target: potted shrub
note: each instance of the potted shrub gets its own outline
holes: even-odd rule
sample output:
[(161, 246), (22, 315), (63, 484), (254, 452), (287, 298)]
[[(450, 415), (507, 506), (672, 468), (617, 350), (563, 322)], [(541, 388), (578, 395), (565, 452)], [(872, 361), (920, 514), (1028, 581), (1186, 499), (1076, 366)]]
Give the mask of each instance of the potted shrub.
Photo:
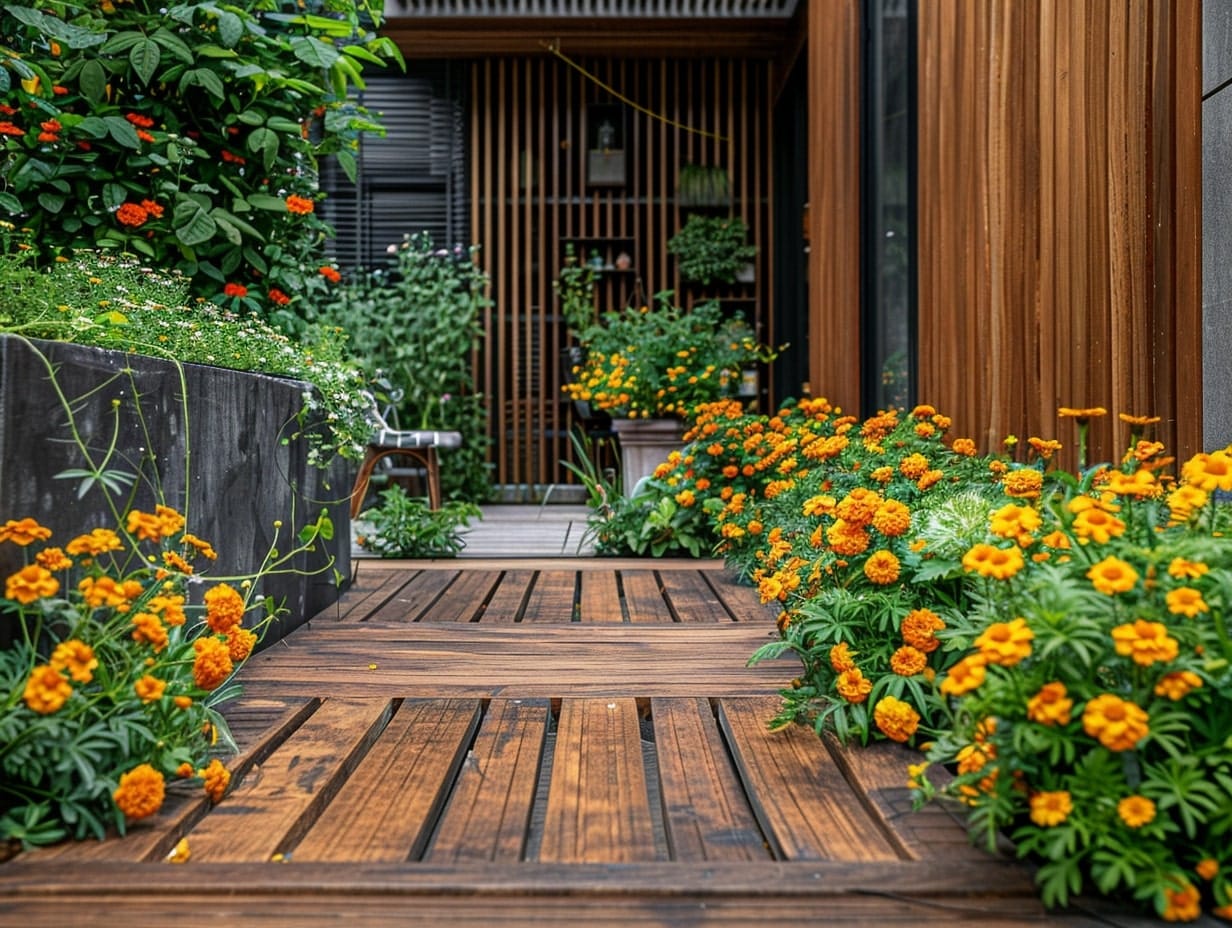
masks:
[(756, 246), (748, 243), (748, 225), (739, 217), (708, 216), (696, 213), (689, 216), (684, 226), (667, 244), (668, 252), (677, 257), (680, 274), (684, 280), (705, 285), (715, 282), (729, 284), (734, 283), (741, 272), (757, 255)]

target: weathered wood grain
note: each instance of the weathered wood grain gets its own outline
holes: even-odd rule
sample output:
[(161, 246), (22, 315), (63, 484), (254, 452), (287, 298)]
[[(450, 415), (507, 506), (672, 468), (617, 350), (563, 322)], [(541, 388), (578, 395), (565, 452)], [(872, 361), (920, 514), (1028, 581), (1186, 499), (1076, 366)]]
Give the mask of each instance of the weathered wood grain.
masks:
[(421, 571), (404, 584), (379, 608), (369, 614), (366, 621), (381, 622), (391, 621), (412, 622), (419, 620), (422, 616), (440, 597), (458, 575), (456, 571)]
[(624, 621), (624, 616), (617, 576), (614, 572), (586, 572), (578, 575), (580, 584), (579, 618), (583, 622), (606, 622), (619, 623)]
[(533, 570), (510, 569), (502, 571), (500, 581), (483, 610), (480, 620), (488, 623), (520, 621), (524, 610), (535, 575)]
[(671, 610), (679, 622), (728, 622), (733, 621), (722, 601), (699, 572), (672, 572), (661, 574), (660, 580)]
[(575, 597), (577, 586), (577, 575), (574, 571), (560, 570), (541, 570), (537, 574), (523, 613), (522, 621), (529, 623), (565, 623), (574, 621)]
[(648, 569), (628, 569), (621, 571), (620, 577), (630, 621), (634, 623), (667, 623), (674, 622), (675, 618), (664, 596), (664, 588), (656, 571)]
[(485, 604), (501, 580), (500, 572), (476, 571), (458, 572), (453, 581), (421, 618), (426, 622), (477, 622), (485, 610)]

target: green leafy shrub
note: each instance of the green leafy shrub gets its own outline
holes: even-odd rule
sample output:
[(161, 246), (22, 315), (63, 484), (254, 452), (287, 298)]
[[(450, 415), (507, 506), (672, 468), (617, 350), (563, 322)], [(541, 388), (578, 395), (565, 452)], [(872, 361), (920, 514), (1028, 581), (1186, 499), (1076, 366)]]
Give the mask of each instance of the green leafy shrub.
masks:
[(381, 504), (362, 513), (359, 520), (371, 523), (373, 532), (360, 535), (357, 542), (365, 549), (386, 558), (427, 558), (456, 556), (466, 547), (460, 531), (473, 519), (481, 517), (481, 510), (470, 502), (448, 501), (438, 510), (431, 509), (426, 499), (410, 497), (400, 486), (392, 485), (380, 493)]
[(714, 282), (732, 284), (741, 270), (756, 257), (757, 248), (747, 242), (749, 229), (743, 219), (737, 216), (727, 217), (691, 213), (681, 230), (667, 242), (667, 252), (677, 257), (680, 274), (687, 281), (708, 285)]
[(362, 86), (362, 67), (401, 60), (394, 43), (369, 31), (381, 14), (365, 0), (331, 0), (327, 3), (191, 0), (166, 6), (141, 0), (80, 5), (23, 1), (5, 3), (0, 21), (0, 86), (1, 208), (31, 230), (44, 249), (55, 253), (85, 246), (132, 252), (162, 268), (177, 268), (191, 280), (193, 294), (273, 317), (290, 316), (289, 304), (324, 292), (327, 285), (315, 256), (328, 228), (316, 215), (318, 157), (332, 153), (354, 178), (354, 149), (360, 132), (380, 129), (347, 95)]

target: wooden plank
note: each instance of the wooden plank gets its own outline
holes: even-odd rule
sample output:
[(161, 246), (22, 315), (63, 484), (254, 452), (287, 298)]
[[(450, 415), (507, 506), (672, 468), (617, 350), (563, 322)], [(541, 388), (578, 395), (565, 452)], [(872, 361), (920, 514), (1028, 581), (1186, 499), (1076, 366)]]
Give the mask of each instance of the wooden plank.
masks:
[(575, 598), (577, 579), (575, 572), (566, 570), (541, 570), (537, 574), (527, 602), (522, 622), (572, 622), (574, 618)]
[[(867, 804), (880, 818), (886, 828), (893, 833), (898, 843), (915, 859), (979, 860), (987, 856), (981, 849), (973, 846), (961, 816), (948, 805), (938, 802), (931, 803), (919, 811), (912, 811), (911, 790), (907, 786), (907, 765), (923, 761), (919, 754), (896, 744), (880, 742), (865, 746), (843, 745), (831, 734), (826, 734), (825, 743), (847, 778), (868, 800)], [(934, 780), (942, 779), (942, 773), (929, 770)]]
[(480, 618), (487, 623), (519, 621), (523, 613), (535, 574), (533, 570), (519, 570), (503, 570), (499, 583), (489, 599)]
[(522, 567), (532, 570), (539, 567), (582, 572), (587, 571), (620, 571), (632, 569), (647, 569), (647, 563), (653, 563), (653, 569), (661, 573), (675, 571), (724, 571), (726, 566), (721, 559), (707, 558), (692, 559), (687, 557), (655, 559), (651, 561), (646, 558), (570, 557), (540, 556), (537, 551), (522, 557), (464, 557), (434, 560), (412, 559), (397, 560), (359, 559), (356, 570), (361, 574), (369, 570), (441, 571), (496, 570), (509, 570)]
[(706, 572), (704, 576), (727, 610), (736, 621), (758, 622), (763, 624), (775, 622), (782, 609), (775, 604), (766, 604), (761, 602), (756, 587), (738, 582), (732, 572)]
[[(352, 583), (335, 604), (328, 606), (310, 620), (314, 621), (362, 621), (368, 614), (377, 609), (399, 588), (413, 576), (415, 572), (400, 568), (369, 566), (362, 570), (357, 569)], [(381, 561), (373, 561), (368, 564), (381, 565)]]
[(417, 574), (400, 589), (380, 608), (369, 615), (366, 621), (379, 622), (395, 621), (402, 622), (413, 622), (419, 620), (457, 576), (457, 571), (423, 571)]
[(617, 578), (614, 572), (604, 571), (579, 574), (580, 589), (580, 604), (579, 615), (582, 622), (603, 622), (622, 623), (624, 618)]
[(747, 667), (747, 658), (766, 641), (767, 630), (750, 623), (673, 625), (557, 624), (530, 625), (479, 622), (458, 624), (366, 625), (361, 636), (347, 626), (302, 628), (286, 644), (254, 656), (241, 671), (240, 680), (253, 695), (310, 695), (327, 691), (336, 696), (476, 697), (495, 696), (522, 698), (586, 695), (689, 696), (724, 695), (762, 695), (776, 692), (796, 673), (791, 657)]
[(476, 622), (483, 612), (487, 600), (500, 581), (501, 573), (492, 571), (458, 573), (454, 581), (421, 617), (424, 622)]
[(632, 698), (614, 699), (569, 699), (562, 701), (539, 860), (546, 862), (619, 862), (655, 860), (656, 850), (641, 751), (637, 704)]
[(630, 623), (673, 623), (675, 619), (664, 597), (663, 590), (657, 572), (651, 569), (621, 570), (621, 582)]
[(661, 575), (661, 581), (669, 606), (679, 622), (730, 622), (732, 618), (723, 603), (703, 577), (698, 572), (677, 572)]
[(419, 858), (426, 844), (432, 827), (464, 758), (479, 718), (479, 703), (469, 700), (407, 700), (399, 709), (330, 803), (293, 850), (294, 860), (355, 861), (393, 861)]
[(674, 860), (765, 860), (770, 855), (720, 735), (708, 701), (702, 698), (684, 699), (652, 699), (651, 707), (668, 845)]
[(431, 862), (487, 860), (506, 863), (521, 861), (532, 811), (549, 717), (548, 700), (492, 700), (466, 764), (458, 777), (448, 805), (441, 818), (425, 858)]
[(860, 795), (850, 786), (817, 735), (803, 726), (790, 726), (774, 733), (767, 730), (767, 722), (779, 709), (778, 699), (720, 699), (720, 722), (761, 827), (778, 856), (793, 860), (892, 860), (906, 854), (892, 844), (878, 821), (874, 820), (863, 807)]
[(251, 775), (188, 835), (194, 861), (268, 861), (273, 854), (290, 850), (325, 807), (353, 767), (375, 739), (390, 717), (391, 707), (387, 699), (349, 700), (330, 698)]

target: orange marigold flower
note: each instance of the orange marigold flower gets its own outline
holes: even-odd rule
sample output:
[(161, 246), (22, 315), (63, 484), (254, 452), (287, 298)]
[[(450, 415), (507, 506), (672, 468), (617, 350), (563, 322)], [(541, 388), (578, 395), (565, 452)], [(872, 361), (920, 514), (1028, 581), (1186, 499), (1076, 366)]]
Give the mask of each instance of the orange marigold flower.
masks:
[(894, 469), (889, 466), (882, 466), (874, 469), (869, 475), (871, 479), (879, 483), (885, 484), (890, 482), (894, 476)]
[(1057, 413), (1060, 418), (1072, 418), (1078, 420), (1080, 424), (1090, 419), (1101, 417), (1107, 414), (1107, 410), (1103, 407), (1080, 408), (1060, 407)]
[(936, 432), (936, 428), (933, 424), (926, 422), (921, 422), (914, 425), (914, 430), (917, 436), (921, 438), (931, 438)]
[(891, 657), (890, 662), (891, 671), (900, 676), (909, 677), (922, 673), (927, 665), (927, 655), (922, 651), (910, 645), (904, 645), (896, 650)]
[(1032, 822), (1041, 827), (1054, 827), (1061, 824), (1066, 820), (1073, 809), (1072, 800), (1069, 792), (1064, 790), (1058, 791), (1042, 791), (1031, 795), (1029, 799), (1030, 817)]
[(974, 644), (987, 663), (1003, 666), (1014, 666), (1031, 654), (1031, 642), (1034, 638), (1034, 633), (1027, 625), (1025, 619), (1018, 617), (1009, 622), (994, 623), (976, 638)]
[(58, 711), (72, 694), (71, 684), (53, 665), (46, 664), (34, 667), (29, 676), (23, 693), (23, 700), (30, 709), (39, 714), (46, 715)]
[(923, 474), (916, 482), (917, 488), (921, 491), (926, 491), (944, 479), (945, 473), (939, 469), (930, 469)]
[(829, 656), (830, 664), (835, 673), (839, 674), (857, 669), (854, 658), (846, 642), (839, 642), (830, 649)]
[(1091, 580), (1096, 590), (1107, 595), (1113, 595), (1133, 589), (1138, 579), (1138, 574), (1129, 563), (1115, 557), (1110, 556), (1091, 566), (1085, 575)]
[(173, 698), (174, 705), (179, 709), (184, 710), (190, 708), (193, 702), (191, 697), (184, 695), (178, 695)]
[(975, 442), (969, 438), (961, 437), (954, 439), (951, 445), (951, 450), (955, 453), (964, 456), (975, 456), (978, 450)]
[(248, 288), (242, 284), (232, 282), (228, 282), (224, 286), (223, 290), (224, 296), (230, 297), (241, 298), (247, 297), (248, 293)]
[(830, 514), (836, 505), (836, 501), (833, 496), (823, 495), (815, 495), (804, 502), (802, 509), (803, 515), (813, 517)]
[(1148, 425), (1159, 423), (1161, 420), (1161, 416), (1134, 415), (1126, 413), (1119, 413), (1118, 417), (1120, 421), (1135, 427), (1144, 427)]
[(1059, 441), (1053, 440), (1046, 440), (1036, 437), (1029, 437), (1027, 443), (1030, 448), (1043, 460), (1049, 460), (1062, 449), (1062, 445)]
[(1019, 468), (1008, 471), (1002, 478), (1002, 487), (1006, 495), (1014, 498), (1035, 499), (1040, 496), (1042, 485), (1042, 474), (1033, 468)]
[(166, 688), (166, 682), (146, 673), (134, 683), (134, 690), (143, 703), (151, 703), (161, 699)]
[(1099, 544), (1107, 543), (1111, 538), (1122, 536), (1126, 528), (1125, 523), (1115, 516), (1099, 508), (1094, 507), (1079, 512), (1073, 521), (1072, 530), (1081, 539)]
[(1190, 561), (1180, 557), (1176, 557), (1169, 563), (1168, 573), (1175, 578), (1182, 579), (1198, 579), (1209, 572), (1209, 567), (1206, 563)]
[(1090, 736), (1098, 739), (1104, 746), (1113, 751), (1132, 750), (1149, 732), (1149, 715), (1134, 702), (1124, 700), (1113, 694), (1102, 694), (1089, 701), (1084, 709), (1082, 719), (1084, 731)]
[(836, 682), (836, 688), (839, 694), (848, 702), (852, 704), (864, 703), (872, 689), (872, 682), (865, 678), (860, 669), (856, 668), (839, 673)]
[(206, 607), (206, 621), (211, 630), (218, 633), (226, 633), (228, 629), (238, 625), (242, 622), (245, 610), (245, 606), (242, 596), (228, 584), (222, 583), (213, 587), (204, 594), (204, 603)]
[(336, 283), (341, 280), (341, 275), (338, 270), (337, 270), (331, 266), (326, 265), (320, 267), (319, 270), (320, 275), (331, 282)]
[(278, 306), (288, 305), (291, 301), (291, 297), (281, 290), (277, 288), (270, 288), (267, 295), (271, 302)]
[(153, 127), (154, 123), (153, 119), (142, 114), (130, 112), (126, 114), (124, 118), (137, 128), (148, 128)]
[(1200, 453), (1195, 455), (1182, 466), (1182, 479), (1187, 484), (1208, 493), (1217, 491), (1232, 492), (1232, 455), (1225, 451), (1218, 451), (1211, 453)]
[(905, 742), (917, 731), (921, 716), (911, 705), (892, 696), (886, 696), (879, 700), (874, 707), (874, 720), (879, 730), (889, 739), (898, 742)]
[(1219, 862), (1213, 858), (1203, 858), (1194, 868), (1196, 874), (1205, 880), (1211, 881), (1218, 875), (1220, 868)]
[(1200, 591), (1190, 587), (1180, 587), (1168, 592), (1165, 597), (1168, 608), (1171, 613), (1193, 618), (1202, 613), (1209, 612), (1209, 607), (1204, 600)]
[(136, 203), (124, 202), (116, 211), (116, 219), (120, 224), (134, 228), (141, 227), (149, 218), (148, 211)]
[(912, 480), (916, 480), (923, 476), (929, 469), (929, 461), (921, 454), (917, 453), (913, 453), (902, 460), (899, 465), (899, 471), (905, 477)]
[(850, 524), (841, 519), (836, 521), (825, 532), (827, 542), (836, 553), (843, 556), (856, 556), (866, 551), (870, 543), (869, 535), (863, 527)]
[(162, 556), (165, 565), (172, 570), (177, 571), (186, 575), (192, 575), (195, 569), (182, 557), (174, 551), (164, 551)]
[(1201, 893), (1196, 887), (1186, 882), (1181, 889), (1177, 890), (1169, 888), (1164, 888), (1165, 900), (1165, 906), (1161, 916), (1166, 921), (1184, 922), (1196, 920), (1201, 914)]
[(926, 404), (920, 404), (914, 407), (910, 415), (914, 418), (921, 419), (928, 419), (936, 415), (937, 411), (934, 406)]
[(1210, 497), (1204, 490), (1188, 485), (1182, 485), (1168, 494), (1167, 499), (1169, 510), (1169, 525), (1173, 526), (1183, 524), (1189, 521), (1197, 511), (1203, 508)]
[(131, 510), (127, 517), (126, 530), (131, 534), (135, 534), (138, 539), (144, 541), (160, 541), (162, 537), (162, 523), (157, 514), (144, 512), (137, 510)]
[(52, 534), (50, 529), (40, 524), (33, 518), (26, 517), (19, 520), (8, 520), (0, 529), (0, 542), (10, 541), (20, 546), (27, 546), (35, 541), (48, 540)]
[(143, 763), (122, 775), (113, 796), (114, 801), (121, 812), (129, 819), (136, 820), (148, 817), (156, 813), (161, 809), (165, 796), (165, 783), (163, 774), (147, 763)]
[(1065, 685), (1057, 680), (1043, 685), (1037, 693), (1028, 700), (1027, 709), (1027, 716), (1031, 721), (1048, 726), (1069, 724), (1072, 716), (1073, 701), (1068, 695)]
[(1018, 548), (1000, 548), (984, 543), (977, 543), (962, 557), (962, 566), (966, 571), (978, 573), (982, 576), (1003, 580), (1011, 578), (1025, 567), (1023, 556)]
[(986, 677), (986, 659), (982, 653), (973, 653), (966, 656), (951, 667), (939, 687), (941, 694), (952, 696), (960, 696), (977, 688), (983, 683)]
[(1041, 526), (1041, 519), (1038, 511), (1030, 506), (1020, 506), (1013, 504), (1008, 504), (993, 512), (990, 516), (990, 529), (993, 534), (1006, 539), (1017, 539), (1021, 536), (1033, 532)]
[(184, 609), (185, 598), (181, 595), (156, 595), (149, 600), (146, 607), (149, 611), (159, 616), (167, 626), (182, 626), (186, 620)]
[(110, 529), (104, 528), (98, 528), (93, 530), (88, 534), (78, 536), (69, 542), (64, 548), (69, 555), (86, 555), (95, 556), (115, 550), (119, 550), (122, 546), (122, 542), (116, 533)]
[(1167, 698), (1173, 701), (1178, 701), (1195, 689), (1200, 688), (1203, 684), (1201, 677), (1189, 670), (1169, 672), (1158, 680), (1153, 691), (1155, 695)]
[(150, 644), (156, 653), (162, 650), (167, 646), (169, 639), (166, 629), (163, 625), (158, 616), (147, 612), (139, 612), (134, 614), (131, 621), (134, 629), (131, 635), (133, 640), (139, 643), (144, 642)]
[(903, 620), (900, 631), (905, 643), (926, 654), (931, 653), (939, 647), (940, 642), (935, 636), (935, 632), (945, 627), (945, 623), (937, 614), (926, 608), (922, 608), (911, 611)]
[(896, 582), (900, 575), (900, 561), (890, 550), (877, 550), (865, 561), (863, 572), (869, 581), (878, 585), (887, 585)]
[(1123, 798), (1118, 802), (1117, 809), (1118, 815), (1128, 828), (1135, 829), (1148, 824), (1156, 817), (1156, 805), (1150, 798), (1135, 794)]
[(240, 663), (248, 657), (257, 643), (257, 635), (253, 632), (240, 626), (229, 628), (226, 633), (228, 652), (234, 663)]
[(42, 598), (54, 596), (60, 590), (60, 583), (47, 569), (36, 564), (30, 564), (6, 578), (5, 597), (26, 606)]
[(210, 543), (190, 533), (184, 533), (181, 538), (182, 543), (190, 546), (203, 556), (209, 560), (217, 560), (217, 553)]
[(1102, 489), (1113, 494), (1141, 499), (1153, 498), (1159, 495), (1161, 490), (1158, 480), (1154, 473), (1148, 468), (1139, 468), (1132, 474), (1126, 474), (1119, 471), (1111, 471), (1107, 476), (1102, 485)]
[(177, 767), (176, 772), (177, 777), (181, 779), (186, 779), (192, 777), (195, 772), (191, 763), (184, 761)]
[(887, 499), (880, 505), (872, 519), (873, 528), (888, 537), (897, 537), (906, 533), (911, 524), (911, 513), (909, 508), (901, 502), (893, 499)]
[(84, 577), (77, 586), (86, 604), (92, 608), (99, 608), (109, 606), (125, 612), (131, 606), (131, 602), (144, 592), (140, 582), (133, 580), (117, 581), (108, 576)]
[(851, 524), (863, 527), (870, 524), (883, 502), (882, 497), (875, 491), (861, 487), (853, 490), (836, 505), (835, 510), (836, 517)]
[(49, 571), (67, 570), (73, 566), (73, 561), (65, 555), (63, 549), (56, 547), (49, 547), (38, 552), (35, 559), (37, 564)]
[(313, 213), (315, 209), (315, 204), (313, 200), (300, 196), (292, 194), (287, 196), (285, 202), (287, 211), (293, 214), (301, 215), (305, 215)]
[(216, 637), (202, 637), (194, 642), (195, 657), (193, 670), (195, 683), (201, 690), (212, 691), (224, 682), (234, 669), (228, 646)]
[(231, 779), (230, 771), (218, 759), (214, 757), (206, 767), (199, 771), (199, 775), (204, 779), (204, 789), (211, 802), (216, 804), (223, 799)]
[(80, 683), (89, 683), (93, 678), (93, 672), (99, 665), (93, 649), (90, 645), (78, 639), (69, 639), (57, 645), (51, 656), (50, 665), (58, 671), (67, 671), (73, 680)]

